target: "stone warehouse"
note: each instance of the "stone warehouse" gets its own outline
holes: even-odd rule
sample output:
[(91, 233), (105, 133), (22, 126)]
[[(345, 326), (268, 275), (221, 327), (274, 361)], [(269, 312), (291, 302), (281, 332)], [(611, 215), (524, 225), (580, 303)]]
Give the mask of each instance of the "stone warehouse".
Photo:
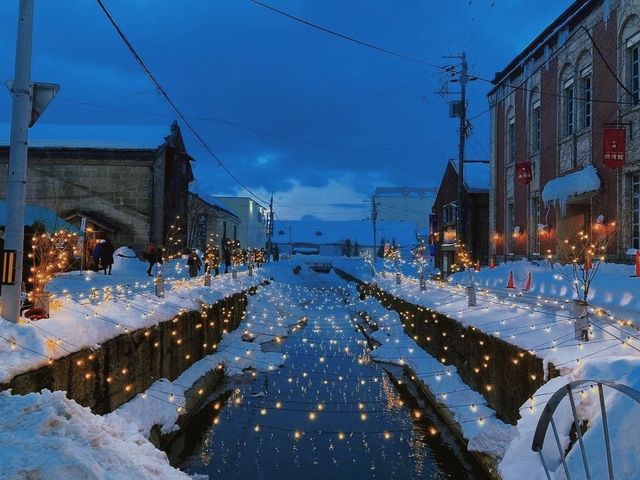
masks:
[[(170, 128), (157, 127), (82, 125), (49, 125), (35, 126), (30, 132), (28, 159), (27, 204), (46, 206), (74, 225), (79, 226), (83, 217), (87, 218), (87, 225), (96, 237), (110, 237), (116, 246), (127, 245), (140, 252), (148, 242), (166, 243), (169, 236), (178, 237), (186, 244), (189, 183), (194, 179), (191, 165), (192, 157), (188, 154), (178, 125), (174, 123)], [(0, 148), (0, 197), (6, 198), (6, 183), (9, 149), (5, 140)]]
[(635, 1), (578, 0), (574, 2), (526, 48), (495, 76), (493, 89), (489, 94), (491, 114), (491, 179), (490, 214), (491, 252), (498, 256), (532, 256), (556, 253), (557, 242), (580, 231), (605, 240), (609, 258), (624, 258), (629, 247), (640, 248), (640, 138), (637, 129), (640, 112), (640, 4)]

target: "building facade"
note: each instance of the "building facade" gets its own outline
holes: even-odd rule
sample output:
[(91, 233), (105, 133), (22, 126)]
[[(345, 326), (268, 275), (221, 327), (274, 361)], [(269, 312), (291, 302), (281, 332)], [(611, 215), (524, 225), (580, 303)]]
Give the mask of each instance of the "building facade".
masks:
[[(128, 140), (119, 137), (121, 130), (114, 132), (107, 126), (89, 133), (81, 127), (50, 131), (43, 137), (45, 130), (35, 130), (31, 136), (28, 154), (27, 189), (27, 204), (46, 206), (72, 224), (79, 227), (83, 217), (87, 219), (89, 230), (94, 236), (111, 238), (115, 246), (128, 245), (140, 253), (151, 240), (163, 245), (175, 241), (185, 246), (187, 230), (188, 186), (193, 179), (191, 164), (192, 159), (187, 153), (178, 125), (174, 123), (170, 129), (153, 127), (136, 133), (136, 127), (131, 127), (127, 133), (136, 137)], [(0, 145), (0, 197), (5, 198), (9, 148)]]
[(233, 239), (237, 235), (237, 231), (240, 221), (238, 215), (220, 201), (212, 197), (208, 197), (207, 200), (193, 193), (189, 193), (189, 200), (188, 229), (188, 248), (196, 248), (203, 251), (211, 244), (222, 248), (222, 239), (226, 237)]
[(240, 218), (240, 223), (237, 227), (235, 237), (231, 236), (233, 232), (228, 232), (227, 238), (238, 240), (242, 247), (257, 248), (266, 248), (267, 238), (268, 209), (251, 198), (245, 197), (215, 197), (220, 201), (231, 209)]
[[(558, 253), (556, 245), (580, 231), (602, 242), (609, 258), (623, 259), (629, 247), (640, 248), (640, 136), (633, 131), (640, 118), (640, 2), (615, 0), (580, 0), (575, 2), (500, 72), (495, 75), (494, 87), (488, 95), (491, 115), (491, 150), (490, 251), (497, 256), (534, 256)], [(605, 159), (605, 152), (613, 146), (607, 138), (612, 130), (623, 131), (626, 136), (623, 153), (624, 163), (617, 168)]]
[[(436, 266), (445, 276), (451, 273), (461, 261), (486, 263), (489, 247), (488, 204), (489, 206), (488, 167), (484, 164), (470, 164), (465, 167), (465, 175), (462, 216), (462, 231), (464, 238), (462, 244), (457, 237), (457, 220), (460, 213), (458, 206), (458, 172), (452, 160), (447, 164), (433, 207), (433, 214), (436, 220), (431, 227), (435, 230), (430, 233), (430, 241), (436, 246), (436, 255), (435, 262)], [(464, 259), (460, 258), (463, 251), (465, 255)]]
[(377, 187), (371, 201), (374, 202), (376, 218), (380, 221), (397, 221), (408, 222), (414, 225), (415, 230), (422, 233), (426, 232), (428, 225), (428, 220), (433, 204), (433, 202), (437, 189), (424, 187), (403, 187)]

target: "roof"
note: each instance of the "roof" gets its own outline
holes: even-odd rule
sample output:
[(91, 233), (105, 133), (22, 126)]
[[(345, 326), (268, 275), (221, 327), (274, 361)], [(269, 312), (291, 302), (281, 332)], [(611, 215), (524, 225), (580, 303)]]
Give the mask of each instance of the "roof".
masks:
[[(488, 163), (469, 163), (465, 162), (464, 169), (464, 182), (467, 193), (484, 193), (489, 192), (490, 180), (490, 169)], [(449, 160), (449, 161), (457, 175), (458, 170), (457, 167), (457, 162), (453, 160)]]
[[(108, 125), (86, 124), (38, 124), (29, 130), (29, 147), (77, 148), (131, 149), (156, 149), (162, 146), (166, 138), (173, 132), (165, 125)], [(0, 124), (0, 145), (9, 145), (10, 133), (10, 124)]]
[[(55, 214), (56, 213), (47, 207), (36, 205), (26, 205), (25, 210), (25, 216), (24, 225), (31, 225), (37, 222), (43, 224), (47, 232), (54, 232), (63, 228), (75, 232), (79, 231), (76, 227), (67, 222), (63, 219)], [(6, 199), (0, 199), (0, 225), (6, 225), (6, 207), (7, 203)]]
[[(492, 82), (496, 86), (512, 73), (514, 69), (520, 68), (527, 58), (532, 55), (540, 55), (544, 48), (544, 45), (556, 41), (559, 31), (575, 17), (578, 13), (582, 12), (585, 7), (590, 6), (593, 8), (603, 0), (576, 0), (564, 11), (548, 26), (521, 52), (501, 71), (496, 73)], [(495, 89), (493, 89), (489, 93), (490, 96)]]
[(435, 196), (437, 192), (438, 187), (412, 187), (405, 186), (401, 187), (378, 187), (375, 189), (374, 196), (379, 197), (400, 197), (404, 196), (419, 197)]
[(240, 218), (234, 211), (221, 201), (217, 198), (211, 195), (207, 195), (206, 199), (192, 192), (189, 192), (189, 195), (195, 197), (200, 201), (206, 204), (211, 207), (224, 212), (238, 219)]
[[(373, 246), (373, 228), (371, 220), (335, 221), (311, 220), (275, 220), (273, 234), (274, 242), (282, 244), (297, 243), (318, 245), (341, 244), (348, 238), (352, 243), (358, 242), (361, 246)], [(412, 222), (392, 221), (377, 221), (376, 226), (376, 239), (379, 244), (381, 240), (390, 241), (394, 240), (401, 246), (413, 246), (417, 244), (415, 227)]]

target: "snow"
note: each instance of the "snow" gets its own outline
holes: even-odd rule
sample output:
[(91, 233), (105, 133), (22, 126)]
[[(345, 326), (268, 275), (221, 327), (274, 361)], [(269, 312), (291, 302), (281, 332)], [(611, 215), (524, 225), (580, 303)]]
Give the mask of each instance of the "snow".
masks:
[(557, 201), (562, 205), (565, 205), (569, 197), (575, 195), (599, 190), (601, 183), (596, 169), (593, 165), (589, 165), (581, 170), (561, 177), (558, 177), (548, 182), (544, 187), (542, 193), (542, 200), (546, 203)]
[[(54, 232), (61, 229), (66, 229), (72, 232), (79, 232), (79, 229), (70, 224), (63, 219), (57, 216), (55, 212), (46, 207), (37, 205), (25, 205), (25, 216), (24, 225), (32, 225), (37, 222), (43, 224), (47, 232)], [(6, 212), (7, 204), (6, 199), (0, 199), (0, 225), (4, 225), (6, 221)]]
[(44, 391), (21, 396), (0, 391), (0, 456), (0, 478), (9, 480), (28, 479), (77, 479), (98, 480), (131, 478), (142, 479), (189, 479), (187, 475), (171, 467), (164, 452), (157, 450), (138, 430), (135, 426), (115, 416), (102, 417), (92, 414), (90, 410), (65, 397), (65, 392)]
[(46, 365), (49, 361), (86, 348), (93, 348), (110, 339), (126, 332), (149, 327), (172, 318), (182, 309), (199, 310), (202, 305), (215, 303), (221, 299), (259, 284), (265, 280), (259, 269), (254, 270), (255, 276), (248, 276), (247, 272), (239, 272), (236, 280), (230, 274), (213, 277), (211, 287), (204, 287), (203, 276), (189, 279), (184, 258), (166, 261), (163, 268), (165, 283), (165, 298), (154, 296), (154, 278), (146, 276), (147, 263), (132, 257), (134, 253), (125, 246), (115, 251), (113, 275), (105, 275), (101, 272), (85, 271), (74, 271), (60, 274), (47, 285), (46, 291), (51, 292), (53, 301), (50, 318), (32, 322), (16, 324), (0, 319), (0, 342), (0, 383), (8, 382), (13, 376)]
[[(170, 128), (166, 125), (107, 125), (85, 124), (45, 124), (37, 123), (33, 128), (29, 129), (29, 147), (92, 148), (125, 149), (156, 149), (165, 143), (165, 137), (170, 136)], [(0, 145), (8, 145), (10, 136), (10, 124), (0, 124)]]

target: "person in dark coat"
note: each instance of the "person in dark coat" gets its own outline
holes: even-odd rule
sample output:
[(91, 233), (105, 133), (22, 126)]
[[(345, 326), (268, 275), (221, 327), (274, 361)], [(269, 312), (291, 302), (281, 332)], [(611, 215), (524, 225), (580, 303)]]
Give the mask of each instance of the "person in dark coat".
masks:
[(202, 266), (202, 262), (195, 249), (192, 249), (188, 257), (187, 262), (188, 269), (190, 278), (196, 277), (199, 271)]
[(224, 238), (222, 244), (225, 266), (224, 274), (228, 274), (228, 267), (231, 265), (232, 261), (232, 253), (231, 242), (228, 238)]
[(101, 266), (104, 270), (104, 274), (111, 275), (112, 270), (112, 266), (114, 262), (114, 249), (113, 245), (109, 239), (105, 239), (101, 244), (100, 255), (100, 260)]
[(273, 260), (276, 262), (278, 262), (280, 257), (280, 253), (278, 245), (276, 244), (273, 248)]
[(147, 271), (147, 275), (152, 276), (152, 270), (155, 264), (163, 265), (163, 249), (154, 242), (153, 243), (148, 244), (143, 254), (143, 257), (149, 264)]
[(102, 239), (97, 241), (96, 245), (94, 247), (92, 254), (92, 258), (94, 263), (93, 268), (96, 273), (100, 268), (100, 263), (101, 253), (103, 245), (103, 241)]

